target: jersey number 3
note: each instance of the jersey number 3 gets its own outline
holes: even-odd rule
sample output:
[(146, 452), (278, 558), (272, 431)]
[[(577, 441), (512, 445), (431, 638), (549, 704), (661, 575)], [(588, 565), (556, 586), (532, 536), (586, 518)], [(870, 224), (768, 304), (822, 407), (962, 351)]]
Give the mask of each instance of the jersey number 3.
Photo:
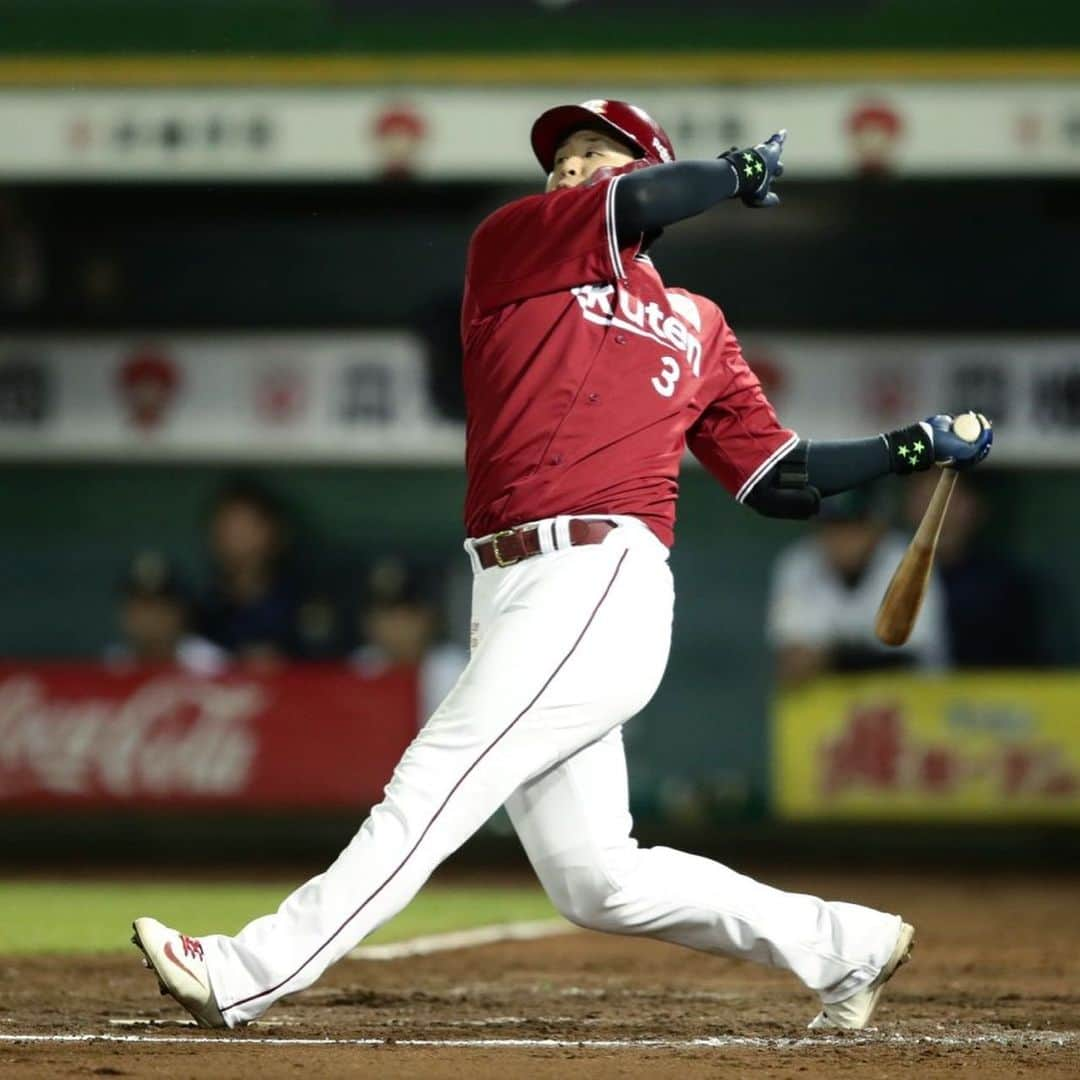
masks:
[(651, 380), (651, 384), (658, 394), (665, 397), (672, 397), (681, 373), (681, 369), (676, 359), (668, 355), (664, 355), (660, 359), (664, 369), (659, 376), (654, 376)]

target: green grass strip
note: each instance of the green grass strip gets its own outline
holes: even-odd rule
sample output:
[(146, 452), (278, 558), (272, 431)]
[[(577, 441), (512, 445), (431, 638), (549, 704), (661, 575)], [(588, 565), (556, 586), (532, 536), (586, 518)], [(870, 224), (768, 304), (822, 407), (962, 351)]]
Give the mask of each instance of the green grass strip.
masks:
[[(273, 912), (298, 881), (266, 882), (184, 882), (50, 881), (0, 880), (0, 955), (110, 952), (128, 948), (133, 918), (148, 914), (193, 936), (213, 932), (234, 933), (254, 917)], [(365, 940), (372, 944), (507, 922), (553, 917), (555, 912), (539, 886), (467, 886), (431, 884), (398, 916)]]

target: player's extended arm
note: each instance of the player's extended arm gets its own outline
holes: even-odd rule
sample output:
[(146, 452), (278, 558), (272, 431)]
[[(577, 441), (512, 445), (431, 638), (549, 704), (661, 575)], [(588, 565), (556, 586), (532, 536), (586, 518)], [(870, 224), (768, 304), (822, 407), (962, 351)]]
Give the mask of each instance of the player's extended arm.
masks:
[(631, 242), (644, 233), (653, 233), (675, 222), (698, 214), (723, 201), (738, 196), (749, 206), (768, 207), (779, 204), (779, 197), (771, 191), (771, 183), (784, 172), (781, 157), (787, 131), (782, 131), (756, 147), (730, 151), (716, 160), (684, 161), (638, 168), (622, 176), (614, 198), (616, 227), (620, 242)]
[(938, 414), (921, 422), (870, 438), (839, 441), (800, 441), (761, 478), (745, 499), (746, 503), (765, 516), (785, 518), (809, 518), (818, 512), (821, 498), (857, 487), (888, 474), (904, 474), (929, 469), (934, 463), (958, 469), (969, 468), (986, 457), (992, 443), (993, 431), (985, 421), (979, 439), (968, 443), (952, 432), (952, 415)]

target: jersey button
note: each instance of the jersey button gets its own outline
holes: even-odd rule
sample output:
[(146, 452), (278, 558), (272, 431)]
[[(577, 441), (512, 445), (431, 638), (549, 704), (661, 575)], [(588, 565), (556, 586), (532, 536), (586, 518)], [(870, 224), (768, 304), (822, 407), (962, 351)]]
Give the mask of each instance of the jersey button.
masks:
[(617, 344), (621, 345), (625, 344), (627, 339), (625, 334), (617, 333), (614, 340)]
[(587, 400), (589, 404), (594, 404), (598, 403), (600, 399), (600, 395), (596, 392), (592, 392), (588, 394)]
[(549, 463), (553, 466), (556, 466), (562, 463), (562, 454), (555, 454), (549, 459)]

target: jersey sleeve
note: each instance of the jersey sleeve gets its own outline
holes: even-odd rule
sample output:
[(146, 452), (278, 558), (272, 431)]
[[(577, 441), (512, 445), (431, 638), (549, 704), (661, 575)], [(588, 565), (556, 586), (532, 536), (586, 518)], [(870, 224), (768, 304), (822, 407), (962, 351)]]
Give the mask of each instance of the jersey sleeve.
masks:
[(622, 177), (616, 176), (596, 184), (526, 197), (500, 208), (483, 221), (474, 234), (470, 245), (466, 273), (469, 291), (481, 313), (537, 295), (563, 290), (574, 286), (625, 279), (624, 259), (631, 258), (638, 244), (619, 250), (615, 221), (615, 192)]
[(756, 376), (746, 363), (734, 335), (726, 329), (720, 346), (723, 350), (722, 365), (729, 377), (722, 391), (705, 409), (688, 434), (688, 446), (694, 455), (739, 502), (743, 502), (760, 478), (798, 442), (798, 435), (780, 423)]

